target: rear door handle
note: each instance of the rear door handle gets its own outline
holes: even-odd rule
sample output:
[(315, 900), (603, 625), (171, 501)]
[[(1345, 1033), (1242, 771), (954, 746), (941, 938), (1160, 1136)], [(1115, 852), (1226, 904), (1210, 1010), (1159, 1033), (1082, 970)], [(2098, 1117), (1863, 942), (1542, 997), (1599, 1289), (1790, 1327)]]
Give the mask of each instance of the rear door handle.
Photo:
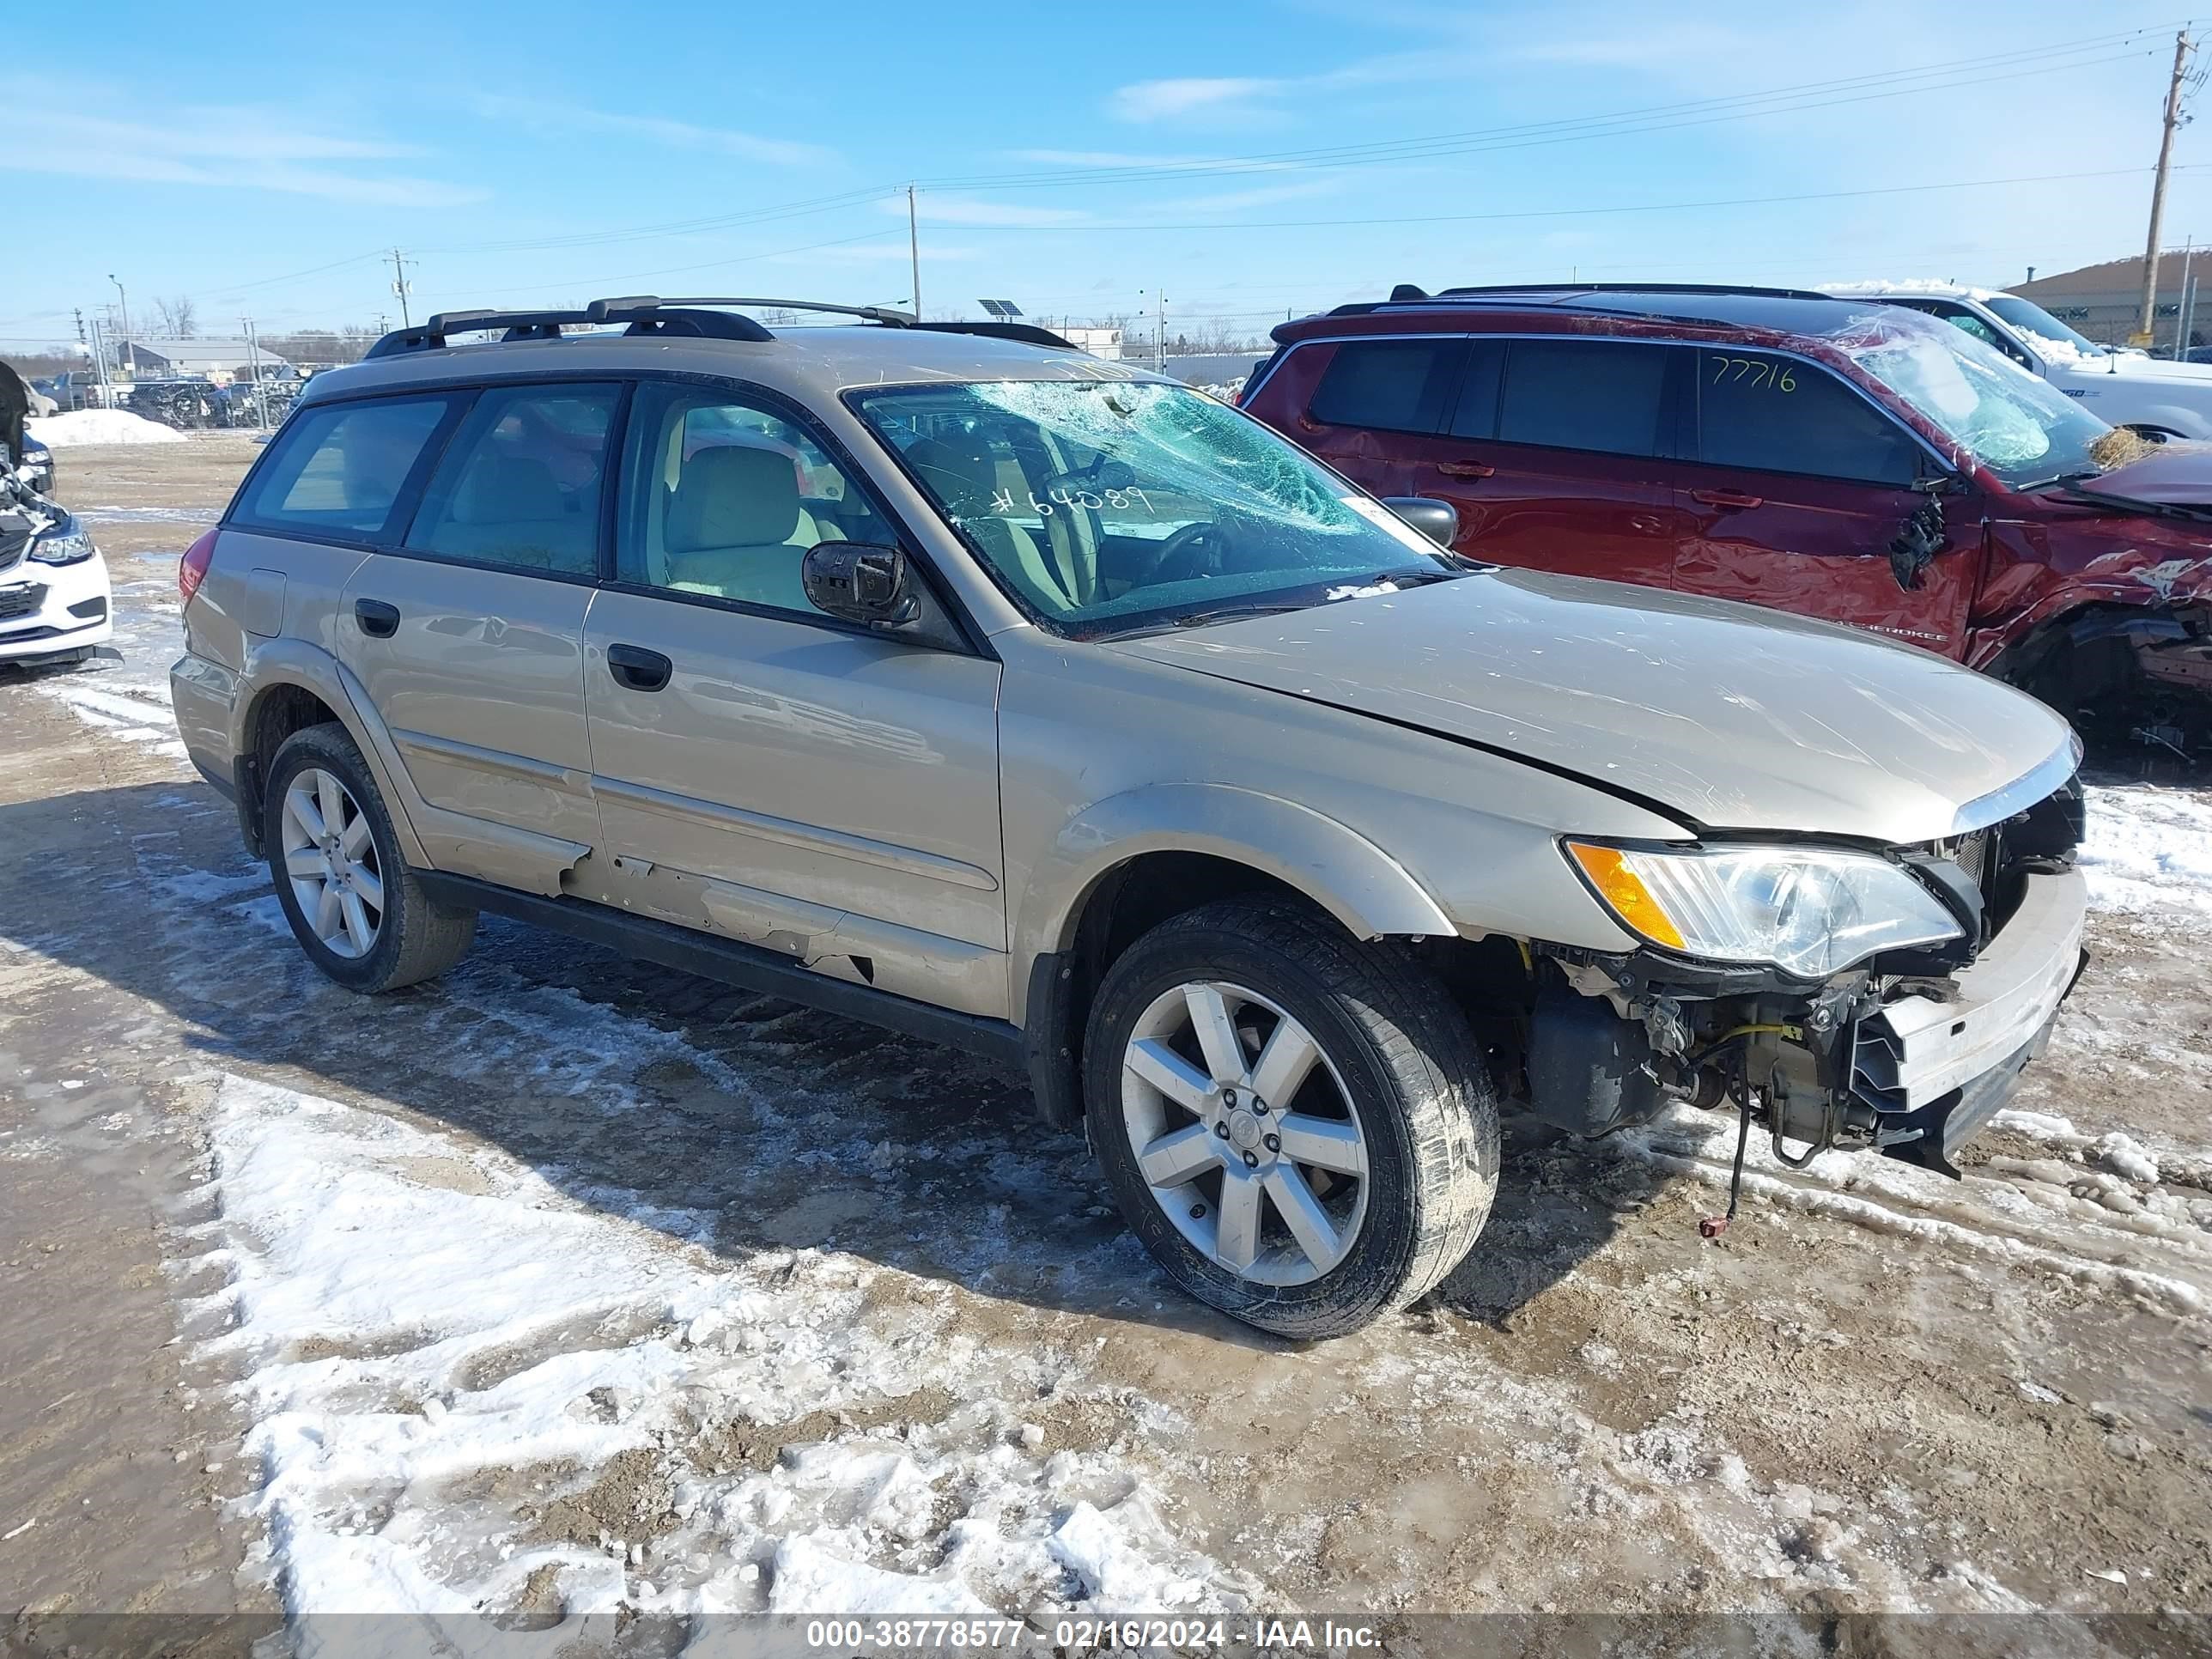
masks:
[(364, 635), (377, 638), (390, 638), (395, 635), (400, 621), (400, 613), (397, 607), (384, 602), (366, 599), (356, 599), (354, 610), (357, 623)]
[(1494, 476), (1497, 469), (1492, 465), (1475, 462), (1444, 462), (1437, 464), (1437, 471), (1446, 477), (1472, 479), (1486, 478)]
[(672, 672), (672, 661), (662, 653), (633, 645), (615, 642), (607, 647), (607, 663), (611, 678), (626, 688), (647, 692), (658, 692), (669, 684)]
[(1736, 491), (1720, 489), (1694, 489), (1690, 492), (1692, 500), (1705, 505), (1729, 509), (1747, 509), (1759, 507), (1763, 503), (1763, 498)]

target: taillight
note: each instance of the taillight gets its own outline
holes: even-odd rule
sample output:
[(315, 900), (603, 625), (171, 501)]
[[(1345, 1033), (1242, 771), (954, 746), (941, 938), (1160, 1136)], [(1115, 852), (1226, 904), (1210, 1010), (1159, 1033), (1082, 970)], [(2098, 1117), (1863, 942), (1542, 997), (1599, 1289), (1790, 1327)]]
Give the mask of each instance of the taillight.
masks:
[(217, 529), (210, 529), (196, 540), (181, 557), (178, 580), (182, 602), (189, 604), (203, 583), (210, 564), (219, 533)]

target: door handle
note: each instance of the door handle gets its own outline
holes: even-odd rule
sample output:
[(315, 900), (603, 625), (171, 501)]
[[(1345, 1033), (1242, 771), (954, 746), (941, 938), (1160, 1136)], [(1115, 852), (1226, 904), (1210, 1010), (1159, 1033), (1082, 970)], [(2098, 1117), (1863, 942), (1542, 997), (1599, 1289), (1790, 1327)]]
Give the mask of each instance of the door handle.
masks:
[(629, 644), (615, 643), (607, 647), (607, 659), (610, 674), (619, 684), (629, 689), (655, 693), (668, 685), (672, 673), (672, 663), (665, 654)]
[(1492, 465), (1475, 462), (1444, 462), (1437, 464), (1437, 471), (1446, 477), (1471, 479), (1486, 478), (1494, 476), (1497, 469)]
[(354, 610), (357, 623), (364, 635), (377, 638), (390, 638), (395, 635), (400, 620), (400, 613), (397, 607), (384, 602), (366, 599), (356, 599)]
[(1723, 489), (1694, 489), (1690, 492), (1692, 499), (1702, 504), (1726, 509), (1747, 509), (1759, 507), (1763, 503), (1763, 498), (1740, 492)]

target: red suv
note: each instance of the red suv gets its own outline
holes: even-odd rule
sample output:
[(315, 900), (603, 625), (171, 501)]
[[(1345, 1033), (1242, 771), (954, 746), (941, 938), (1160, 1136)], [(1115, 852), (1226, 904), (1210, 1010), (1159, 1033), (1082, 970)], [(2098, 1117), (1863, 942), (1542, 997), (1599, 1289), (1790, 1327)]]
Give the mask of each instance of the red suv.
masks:
[(1395, 290), (1388, 302), (1347, 306), (1274, 329), (1279, 349), (1250, 382), (1241, 404), (1380, 496), (1437, 498), (1457, 511), (1456, 549), (1485, 560), (1747, 601), (1868, 628), (1991, 672), (2037, 692), (2101, 739), (2212, 747), (2212, 447), (2172, 444), (2147, 451), (1968, 335), (1909, 309), (1810, 292), (1730, 287), (1583, 285)]

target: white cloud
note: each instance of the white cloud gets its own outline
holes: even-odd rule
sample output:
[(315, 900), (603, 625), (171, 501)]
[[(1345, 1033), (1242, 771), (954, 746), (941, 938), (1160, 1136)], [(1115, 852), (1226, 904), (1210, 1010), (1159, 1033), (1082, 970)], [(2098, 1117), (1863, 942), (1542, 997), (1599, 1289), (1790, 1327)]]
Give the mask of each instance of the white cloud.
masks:
[(291, 126), (261, 109), (184, 107), (154, 120), (125, 122), (50, 107), (10, 144), (9, 162), (22, 172), (191, 186), (262, 190), (374, 205), (416, 208), (452, 206), (485, 199), (486, 190), (403, 174), (343, 169), (328, 163), (374, 161), (422, 155), (416, 147)]
[(1108, 98), (1108, 112), (1123, 120), (1139, 123), (1188, 116), (1196, 112), (1218, 113), (1224, 106), (1249, 106), (1257, 100), (1279, 92), (1291, 83), (1286, 81), (1246, 77), (1182, 77), (1139, 82), (1116, 88)]
[(732, 129), (705, 126), (668, 118), (605, 112), (585, 106), (502, 94), (477, 94), (469, 100), (477, 113), (489, 119), (515, 121), (541, 133), (588, 131), (617, 134), (669, 148), (726, 155), (777, 166), (799, 167), (836, 162), (836, 153), (824, 147), (799, 141), (766, 137)]
[(1287, 99), (1349, 89), (1443, 80), (1465, 80), (1467, 65), (1448, 52), (1425, 51), (1385, 54), (1353, 61), (1328, 70), (1305, 76), (1268, 77), (1188, 77), (1152, 80), (1124, 85), (1108, 94), (1107, 112), (1130, 123), (1181, 120), (1249, 122), (1275, 118), (1280, 112), (1276, 106)]

